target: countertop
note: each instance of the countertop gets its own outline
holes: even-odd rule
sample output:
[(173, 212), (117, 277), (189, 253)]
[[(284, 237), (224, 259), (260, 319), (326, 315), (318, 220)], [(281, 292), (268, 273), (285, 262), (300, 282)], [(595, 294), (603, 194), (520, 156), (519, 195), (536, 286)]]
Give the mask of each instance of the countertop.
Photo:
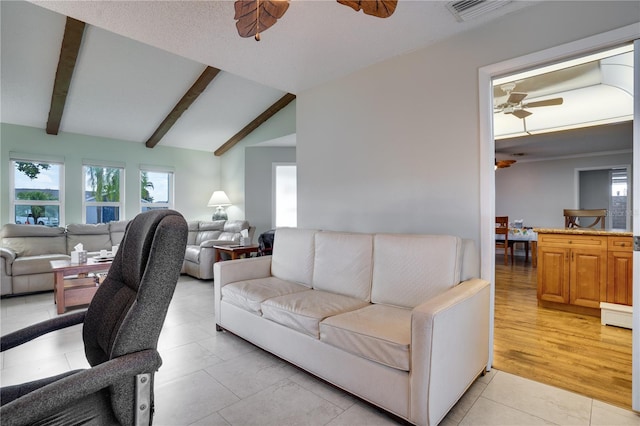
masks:
[(633, 237), (633, 232), (620, 229), (604, 229), (582, 228), (535, 228), (533, 230), (539, 234), (556, 234), (579, 235), (586, 235), (609, 236), (624, 236)]

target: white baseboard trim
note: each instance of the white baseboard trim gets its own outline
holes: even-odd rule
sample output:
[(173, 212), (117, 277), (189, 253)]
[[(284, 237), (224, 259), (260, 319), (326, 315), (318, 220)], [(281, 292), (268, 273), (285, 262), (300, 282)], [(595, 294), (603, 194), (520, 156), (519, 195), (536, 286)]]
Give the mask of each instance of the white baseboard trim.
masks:
[(630, 329), (632, 329), (632, 322), (633, 310), (632, 306), (608, 303), (606, 302), (600, 302), (601, 314), (601, 325), (612, 325)]

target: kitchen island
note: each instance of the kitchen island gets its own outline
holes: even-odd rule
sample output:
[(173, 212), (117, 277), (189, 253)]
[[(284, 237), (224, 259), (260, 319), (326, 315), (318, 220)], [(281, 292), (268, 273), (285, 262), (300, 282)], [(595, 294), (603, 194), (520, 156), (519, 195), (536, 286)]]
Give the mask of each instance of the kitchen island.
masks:
[[(613, 305), (614, 311), (630, 312), (632, 303), (632, 249), (633, 243), (632, 232), (621, 230), (607, 230), (576, 228), (537, 228), (533, 230), (538, 234), (537, 298), (540, 306), (601, 317), (601, 309)], [(623, 324), (611, 324), (626, 326), (623, 320)]]

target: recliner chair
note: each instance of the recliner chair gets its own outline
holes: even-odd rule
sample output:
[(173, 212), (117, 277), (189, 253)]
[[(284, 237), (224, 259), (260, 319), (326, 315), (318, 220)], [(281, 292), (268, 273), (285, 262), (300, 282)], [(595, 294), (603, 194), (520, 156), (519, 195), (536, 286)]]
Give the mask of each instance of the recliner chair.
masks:
[(154, 374), (162, 362), (156, 346), (180, 272), (187, 240), (187, 223), (180, 213), (170, 210), (154, 210), (137, 215), (129, 224), (106, 279), (100, 286), (87, 310), (51, 319), (4, 336), (0, 340), (0, 350), (5, 351), (52, 331), (83, 323), (83, 338), (86, 356), (92, 368), (72, 371), (48, 378), (0, 389), (0, 417), (2, 425), (51, 424), (150, 425), (153, 414), (153, 386)]

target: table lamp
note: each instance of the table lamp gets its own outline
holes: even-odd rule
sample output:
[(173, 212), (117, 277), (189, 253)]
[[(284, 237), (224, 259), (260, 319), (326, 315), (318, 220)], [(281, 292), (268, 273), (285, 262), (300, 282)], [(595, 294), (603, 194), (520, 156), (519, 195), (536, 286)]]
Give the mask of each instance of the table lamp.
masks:
[(212, 216), (212, 220), (227, 220), (228, 217), (226, 212), (223, 207), (232, 205), (228, 197), (224, 191), (214, 191), (207, 205), (209, 207), (216, 207), (216, 210)]

